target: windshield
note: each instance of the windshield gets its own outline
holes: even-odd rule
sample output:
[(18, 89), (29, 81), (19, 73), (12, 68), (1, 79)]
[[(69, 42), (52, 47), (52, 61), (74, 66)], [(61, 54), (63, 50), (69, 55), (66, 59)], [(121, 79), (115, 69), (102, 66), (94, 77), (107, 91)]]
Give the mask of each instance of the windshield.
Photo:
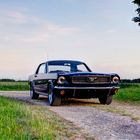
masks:
[(52, 73), (55, 72), (89, 72), (90, 70), (84, 63), (72, 62), (71, 62), (59, 61), (61, 62), (57, 61), (58, 62), (54, 61), (55, 62), (52, 61), (50, 62), (49, 62), (47, 66), (48, 66), (48, 72)]

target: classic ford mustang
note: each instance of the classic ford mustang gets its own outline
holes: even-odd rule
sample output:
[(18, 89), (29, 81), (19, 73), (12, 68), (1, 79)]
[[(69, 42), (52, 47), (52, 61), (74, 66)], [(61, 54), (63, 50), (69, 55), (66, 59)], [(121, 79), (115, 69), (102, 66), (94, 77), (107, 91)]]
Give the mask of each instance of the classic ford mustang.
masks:
[(48, 96), (49, 104), (52, 106), (57, 106), (61, 104), (61, 100), (64, 98), (78, 98), (85, 99), (94, 98), (98, 98), (101, 104), (107, 104), (107, 105), (111, 103), (113, 95), (117, 92), (119, 88), (118, 83), (119, 85), (120, 77), (116, 74), (105, 74), (92, 72), (88, 66), (84, 63), (79, 61), (65, 60), (57, 60), (53, 61), (50, 61), (42, 63), (39, 65), (34, 75), (29, 76), (30, 91), (30, 95), (32, 99), (37, 99), (39, 96), (39, 94), (46, 95)]

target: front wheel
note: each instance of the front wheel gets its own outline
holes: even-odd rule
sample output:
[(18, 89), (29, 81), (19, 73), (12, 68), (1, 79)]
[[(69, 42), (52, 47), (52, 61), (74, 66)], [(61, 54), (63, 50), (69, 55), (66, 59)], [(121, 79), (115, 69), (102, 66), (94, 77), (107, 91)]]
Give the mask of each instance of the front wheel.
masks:
[(113, 95), (109, 95), (109, 96), (100, 97), (98, 98), (101, 104), (107, 104), (108, 105), (112, 103), (112, 101)]
[(30, 84), (30, 95), (31, 99), (38, 99), (39, 95), (39, 94), (36, 93), (32, 84)]
[(61, 97), (60, 96), (55, 94), (53, 90), (53, 87), (52, 89), (50, 85), (49, 89), (48, 98), (50, 106), (57, 106), (61, 105)]

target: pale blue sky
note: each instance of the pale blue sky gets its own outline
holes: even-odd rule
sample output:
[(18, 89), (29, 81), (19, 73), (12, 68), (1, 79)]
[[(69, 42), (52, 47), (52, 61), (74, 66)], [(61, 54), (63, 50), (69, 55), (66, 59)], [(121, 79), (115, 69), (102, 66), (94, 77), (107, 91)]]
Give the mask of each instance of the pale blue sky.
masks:
[(137, 6), (131, 3), (132, 0), (82, 0), (1, 0), (0, 3), (0, 78), (6, 78), (27, 79), (28, 75), (33, 73), (38, 65), (40, 63), (49, 59), (71, 59), (85, 61), (94, 72), (103, 72), (107, 73), (114, 72), (118, 73), (123, 78), (140, 78), (140, 54), (139, 56), (140, 48), (139, 42), (140, 32), (140, 27), (131, 21), (132, 17), (136, 16), (135, 10)]

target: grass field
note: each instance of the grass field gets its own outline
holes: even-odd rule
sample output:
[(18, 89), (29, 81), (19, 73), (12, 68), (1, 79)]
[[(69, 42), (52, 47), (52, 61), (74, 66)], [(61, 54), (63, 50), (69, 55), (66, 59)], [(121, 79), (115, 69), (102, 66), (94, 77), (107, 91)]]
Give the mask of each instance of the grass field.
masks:
[(0, 91), (22, 91), (29, 90), (29, 86), (28, 82), (0, 82)]
[(0, 139), (5, 140), (19, 140), (17, 139), (26, 140), (41, 140), (68, 139), (77, 133), (78, 129), (74, 127), (73, 126), (73, 125), (58, 117), (53, 113), (49, 111), (46, 107), (40, 106), (35, 105), (25, 104), (19, 101), (17, 101), (3, 97), (0, 96)]
[[(114, 96), (114, 99), (121, 101), (133, 102), (140, 103), (140, 84), (130, 83), (121, 83), (120, 85), (120, 89), (118, 93)], [(0, 91), (22, 91), (29, 90), (29, 87), (28, 82), (0, 82)]]
[(120, 90), (119, 91), (114, 97), (116, 100), (123, 101), (127, 102), (140, 103), (140, 84), (130, 83), (122, 83), (120, 86)]

